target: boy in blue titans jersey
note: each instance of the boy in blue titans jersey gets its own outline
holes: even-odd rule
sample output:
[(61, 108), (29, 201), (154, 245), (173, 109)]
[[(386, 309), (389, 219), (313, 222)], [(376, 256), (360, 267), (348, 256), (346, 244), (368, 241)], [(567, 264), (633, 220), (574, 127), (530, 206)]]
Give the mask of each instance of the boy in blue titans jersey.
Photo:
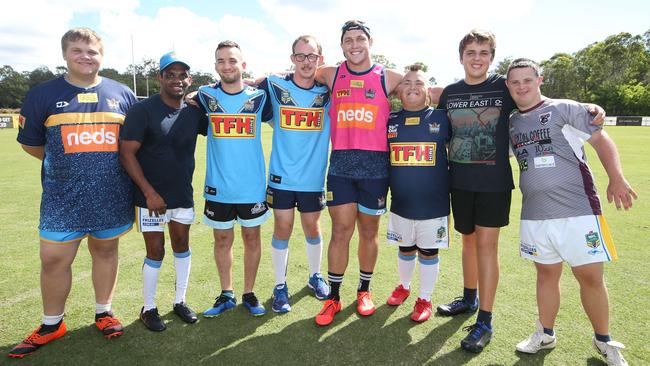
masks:
[(234, 239), (234, 220), (238, 221), (241, 226), (244, 249), (244, 281), (243, 304), (254, 316), (262, 316), (266, 312), (256, 297), (253, 290), (261, 255), (260, 225), (270, 216), (265, 201), (265, 164), (261, 141), (261, 122), (272, 119), (272, 112), (265, 91), (244, 85), (241, 74), (246, 65), (239, 45), (231, 40), (219, 43), (215, 53), (216, 60), (215, 68), (221, 80), (217, 85), (200, 88), (197, 97), (204, 110), (208, 113), (209, 123), (207, 138), (207, 164), (204, 193), (205, 203), (203, 222), (212, 228), (215, 241), (214, 253), (222, 290), (213, 307), (202, 313), (207, 317), (214, 317), (236, 305), (232, 283), (232, 247)]
[(293, 42), (291, 59), (296, 71), (283, 77), (271, 76), (261, 81), (260, 87), (266, 91), (273, 107), (273, 142), (269, 170), (269, 178), (266, 199), (274, 214), (274, 231), (272, 241), (272, 262), (276, 280), (273, 296), (272, 310), (281, 313), (290, 311), (286, 278), (289, 240), (292, 234), (294, 219), (294, 207), (298, 208), (305, 237), (309, 270), (308, 286), (313, 290), (316, 297), (322, 300), (329, 296), (329, 288), (322, 277), (320, 271), (322, 252), (322, 237), (319, 222), (320, 212), (325, 206), (324, 182), (327, 163), (330, 131), (328, 111), (329, 107), (329, 92), (326, 86), (315, 82), (316, 68), (323, 60), (321, 44), (312, 36), (300, 36)]
[(189, 230), (195, 216), (194, 211), (192, 180), (195, 164), (194, 156), (197, 134), (206, 135), (207, 117), (199, 108), (185, 105), (183, 96), (192, 82), (188, 64), (177, 57), (174, 51), (161, 56), (158, 80), (161, 86), (160, 93), (134, 106), (130, 109), (121, 132), (120, 157), (123, 165), (137, 187), (134, 197), (136, 209), (136, 223), (139, 231), (143, 233), (147, 253), (142, 267), (144, 304), (139, 317), (148, 329), (162, 332), (166, 327), (157, 310), (155, 299), (158, 276), (164, 255), (164, 226), (168, 223), (176, 273), (175, 287), (176, 291), (173, 310), (185, 323), (193, 323), (197, 321), (196, 313), (184, 302), (191, 268), (191, 252), (189, 246)]
[(607, 360), (607, 365), (628, 365), (619, 350), (624, 347), (620, 342), (613, 341), (609, 333), (609, 306), (607, 290), (604, 280), (603, 263), (616, 259), (616, 251), (607, 225), (603, 216), (592, 173), (587, 165), (583, 147), (585, 140), (594, 148), (609, 178), (607, 190), (608, 202), (614, 201), (617, 208), (629, 209), (636, 194), (624, 177), (616, 146), (601, 126), (590, 125), (592, 117), (583, 106), (574, 101), (549, 99), (541, 95), (540, 88), (543, 78), (539, 73), (539, 65), (528, 59), (516, 59), (510, 64), (507, 75), (507, 86), (518, 108), (510, 117), (510, 137), (513, 150), (519, 163), (522, 198), (520, 255), (534, 261), (537, 272), (537, 300), (539, 315), (536, 332), (515, 347), (519, 352), (532, 353), (555, 347), (556, 339), (553, 329), (560, 303), (560, 280), (564, 260), (568, 263), (580, 286), (580, 298), (594, 330), (593, 345)]
[(126, 112), (137, 101), (132, 92), (124, 85), (97, 75), (104, 55), (101, 38), (89, 28), (76, 28), (68, 31), (61, 39), (63, 57), (67, 64), (68, 72), (62, 77), (37, 85), (27, 95), (20, 114), (20, 127), (17, 139), (27, 153), (43, 161), (41, 176), (43, 190), (39, 225), (41, 269), (41, 288), (44, 314), (41, 326), (8, 353), (10, 357), (21, 358), (32, 353), (39, 347), (64, 335), (67, 328), (63, 320), (65, 303), (71, 288), (72, 277), (71, 266), (82, 239), (88, 237), (88, 248), (93, 259), (92, 276), (95, 293), (95, 324), (107, 339), (123, 334), (123, 328), (112, 312), (111, 305), (118, 272), (118, 239), (131, 229), (133, 220), (131, 182), (118, 161), (118, 137)]
[[(458, 51), (465, 74), (464, 79), (447, 86), (442, 92), (438, 108), (446, 110), (451, 125), (452, 133), (449, 149), (451, 203), (455, 229), (462, 235), (463, 296), (437, 307), (439, 315), (450, 316), (478, 311), (476, 323), (463, 328), (470, 332), (461, 342), (461, 348), (473, 352), (481, 352), (490, 341), (493, 333), (492, 314), (499, 277), (498, 244), (500, 228), (509, 224), (511, 192), (514, 187), (509, 159), (508, 136), (508, 117), (515, 107), (505, 84), (505, 77), (497, 74), (487, 74), (495, 55), (496, 43), (495, 35), (488, 31), (475, 29), (466, 34), (460, 42)], [(587, 105), (591, 113), (598, 115), (594, 122), (602, 123), (604, 115), (602, 108), (594, 105)]]
[(416, 253), (420, 264), (420, 291), (411, 316), (412, 321), (424, 322), (430, 317), (432, 310), (430, 299), (438, 277), (439, 269), (438, 250), (449, 246), (448, 224), (449, 204), (448, 169), (446, 147), (450, 133), (449, 123), (445, 112), (427, 106), (428, 82), (419, 65), (411, 65), (398, 89), (399, 96), (403, 106), (401, 111), (391, 114), (388, 123), (388, 138), (390, 157), (390, 176), (391, 204), (387, 236), (388, 243), (399, 245), (398, 268), (400, 283), (387, 300), (388, 305), (401, 305), (410, 294), (410, 284), (416, 264)]

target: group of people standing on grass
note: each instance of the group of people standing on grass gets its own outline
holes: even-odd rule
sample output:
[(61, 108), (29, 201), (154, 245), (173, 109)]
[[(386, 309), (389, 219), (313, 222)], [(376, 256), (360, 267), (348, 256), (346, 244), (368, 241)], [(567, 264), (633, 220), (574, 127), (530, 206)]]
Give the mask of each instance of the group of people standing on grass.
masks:
[[(254, 317), (267, 312), (253, 291), (262, 251), (260, 229), (273, 208), (274, 224), (271, 252), (275, 283), (271, 310), (282, 314), (291, 310), (287, 279), (288, 250), (297, 206), (304, 234), (309, 271), (306, 284), (324, 304), (314, 320), (320, 326), (331, 324), (342, 306), (340, 290), (348, 264), (351, 237), (358, 230), (359, 283), (357, 289), (357, 312), (364, 317), (376, 312), (370, 285), (378, 254), (380, 216), (386, 212), (387, 193), (391, 191), (387, 241), (398, 246), (397, 265), (400, 282), (387, 300), (388, 305), (401, 305), (409, 296), (417, 259), (420, 288), (410, 319), (422, 323), (432, 315), (431, 296), (439, 274), (439, 250), (449, 247), (450, 204), (456, 230), (462, 234), (463, 295), (436, 308), (443, 317), (479, 311), (460, 347), (471, 352), (481, 352), (493, 336), (492, 313), (499, 278), (498, 241), (500, 228), (508, 225), (513, 178), (508, 155), (511, 146), (520, 167), (520, 187), (523, 193), (520, 252), (536, 264), (539, 319), (534, 333), (515, 348), (527, 354), (555, 346), (554, 321), (559, 308), (559, 281), (563, 262), (567, 261), (580, 285), (582, 303), (595, 331), (593, 345), (613, 365), (627, 364), (619, 350), (624, 347), (609, 336), (608, 305), (602, 263), (617, 258), (582, 147), (586, 140), (595, 148), (610, 180), (606, 197), (627, 210), (637, 196), (624, 178), (615, 145), (601, 127), (604, 111), (598, 106), (542, 97), (539, 65), (528, 59), (513, 60), (505, 76), (487, 74), (497, 48), (493, 33), (474, 29), (462, 38), (458, 50), (465, 78), (435, 93), (418, 65), (409, 66), (404, 74), (371, 62), (372, 37), (368, 25), (355, 19), (342, 25), (340, 45), (346, 60), (338, 66), (324, 66), (321, 44), (312, 36), (299, 36), (292, 45), (293, 73), (268, 76), (249, 86), (241, 77), (247, 63), (237, 42), (221, 41), (215, 52), (215, 69), (221, 80), (214, 85), (204, 86), (188, 98), (185, 94), (192, 81), (189, 63), (172, 51), (160, 58), (160, 93), (138, 103), (129, 88), (97, 74), (103, 57), (102, 40), (89, 28), (74, 28), (62, 36), (62, 50), (68, 69), (67, 75), (31, 89), (21, 111), (18, 140), (28, 153), (43, 161), (40, 232), (41, 278), (44, 314), (41, 326), (9, 352), (11, 357), (23, 357), (65, 334), (64, 305), (71, 286), (71, 265), (81, 240), (87, 236), (93, 263), (97, 326), (107, 339), (122, 334), (123, 328), (112, 312), (111, 303), (117, 276), (117, 239), (131, 229), (134, 220), (145, 241), (141, 319), (147, 328), (158, 332), (166, 329), (155, 304), (156, 286), (165, 251), (164, 226), (168, 226), (176, 273), (176, 295), (172, 311), (189, 324), (199, 319), (185, 300), (191, 265), (189, 229), (194, 217), (192, 182), (197, 134), (207, 135), (204, 223), (214, 229), (214, 256), (221, 288), (213, 306), (202, 313), (211, 318), (237, 306), (232, 280), (234, 223), (239, 222), (244, 250), (244, 285), (241, 302)], [(332, 220), (326, 281), (320, 273), (323, 240), (318, 218), (326, 205)], [(268, 177), (261, 145), (261, 122), (268, 122), (274, 129)], [(403, 109), (391, 113), (388, 95), (398, 95)]]

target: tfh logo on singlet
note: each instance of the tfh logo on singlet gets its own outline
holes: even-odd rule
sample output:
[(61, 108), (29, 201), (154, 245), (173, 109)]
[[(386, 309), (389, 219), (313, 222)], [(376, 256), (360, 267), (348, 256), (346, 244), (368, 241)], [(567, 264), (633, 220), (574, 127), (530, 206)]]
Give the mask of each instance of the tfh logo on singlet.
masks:
[(436, 166), (436, 149), (437, 145), (436, 143), (426, 142), (418, 143), (390, 143), (390, 162), (392, 166)]
[(73, 153), (92, 152), (114, 152), (118, 151), (118, 140), (120, 124), (78, 124), (74, 125), (61, 125), (61, 136), (65, 154)]
[(296, 107), (280, 106), (280, 128), (289, 130), (312, 131), (321, 131), (324, 111), (322, 108), (298, 108)]
[(337, 128), (357, 128), (373, 130), (375, 127), (376, 119), (379, 112), (379, 106), (370, 104), (360, 103), (341, 103), (338, 105), (337, 118)]
[(210, 114), (210, 122), (212, 126), (213, 137), (218, 138), (255, 138), (256, 115), (252, 114)]

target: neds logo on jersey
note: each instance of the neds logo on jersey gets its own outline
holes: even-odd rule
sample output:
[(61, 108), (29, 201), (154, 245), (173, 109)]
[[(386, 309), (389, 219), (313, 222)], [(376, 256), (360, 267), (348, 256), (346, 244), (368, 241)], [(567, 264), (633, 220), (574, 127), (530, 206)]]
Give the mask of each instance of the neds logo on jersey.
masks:
[(390, 143), (390, 161), (392, 166), (436, 166), (436, 149), (437, 145), (436, 143), (426, 142), (419, 143), (415, 142), (416, 143)]
[(212, 125), (213, 137), (218, 138), (255, 138), (256, 114), (210, 114), (210, 121)]
[(82, 124), (77, 124), (61, 125), (61, 131), (62, 141), (65, 154), (73, 153), (92, 152), (114, 152), (118, 151), (119, 124), (91, 124), (86, 123)]
[(338, 107), (337, 120), (337, 128), (359, 128), (371, 130), (375, 128), (375, 122), (379, 111), (379, 107), (375, 105), (360, 103), (340, 103)]
[(284, 106), (280, 106), (280, 128), (291, 130), (314, 131), (318, 131), (322, 130), (323, 116), (324, 112), (322, 108), (300, 108)]

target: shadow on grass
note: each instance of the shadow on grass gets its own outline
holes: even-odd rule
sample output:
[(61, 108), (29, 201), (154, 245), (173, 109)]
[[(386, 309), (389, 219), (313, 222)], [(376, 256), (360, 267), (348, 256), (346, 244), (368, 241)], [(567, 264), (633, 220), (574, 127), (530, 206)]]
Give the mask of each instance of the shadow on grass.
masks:
[[(221, 365), (318, 365), (361, 364), (414, 365), (429, 364), (452, 365), (464, 364), (475, 356), (459, 349), (435, 358), (449, 338), (457, 333), (468, 317), (455, 317), (428, 331), (424, 337), (411, 337), (410, 332), (422, 332), (427, 323), (418, 324), (410, 320), (408, 316), (387, 320), (395, 313), (396, 307), (380, 305), (373, 316), (363, 317), (357, 316), (354, 302), (341, 311), (329, 327), (321, 327), (316, 325), (312, 316), (295, 320), (285, 317), (293, 314), (277, 315), (270, 311), (271, 299), (264, 304), (269, 311), (264, 317), (252, 317), (242, 305), (215, 318), (200, 318), (198, 323), (189, 325), (182, 322), (171, 310), (162, 313), (167, 326), (167, 331), (156, 333), (147, 330), (138, 319), (127, 325), (123, 336), (110, 340), (103, 339), (93, 324), (77, 329), (21, 361), (0, 360), (0, 364), (30, 364), (101, 365), (124, 364), (151, 365), (186, 365), (190, 364)], [(299, 306), (298, 301), (312, 292), (305, 287), (291, 296), (292, 304)], [(7, 354), (11, 347), (1, 347), (0, 352)], [(297, 308), (294, 316), (305, 310)]]

